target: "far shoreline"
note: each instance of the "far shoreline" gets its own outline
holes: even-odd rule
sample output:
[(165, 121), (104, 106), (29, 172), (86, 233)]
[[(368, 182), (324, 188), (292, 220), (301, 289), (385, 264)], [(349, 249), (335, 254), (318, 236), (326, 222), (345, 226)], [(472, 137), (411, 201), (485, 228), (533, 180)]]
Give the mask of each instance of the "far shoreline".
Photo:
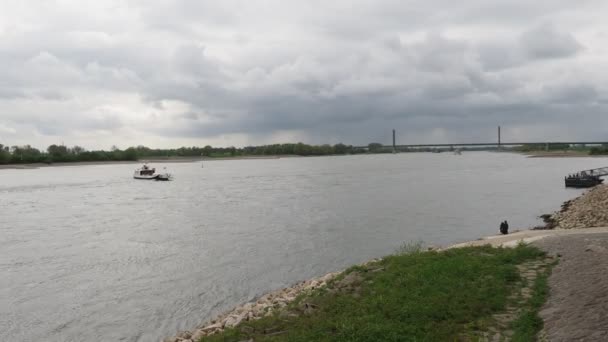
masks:
[(608, 155), (594, 154), (589, 154), (588, 151), (533, 151), (529, 152), (520, 152), (529, 158), (581, 158), (585, 157), (594, 158), (604, 158), (608, 157)]
[(50, 167), (77, 166), (113, 165), (150, 163), (190, 163), (206, 161), (242, 160), (264, 160), (271, 159), (292, 158), (301, 157), (294, 155), (279, 155), (275, 156), (246, 156), (224, 157), (198, 157), (194, 158), (190, 157), (168, 157), (170, 158), (155, 157), (147, 159), (141, 159), (133, 161), (87, 161), (67, 162), (45, 163), (4, 164), (0, 164), (0, 170), (5, 170), (9, 169), (14, 170), (26, 170)]
[[(270, 160), (288, 158), (323, 157), (332, 156), (346, 156), (341, 154), (339, 155), (307, 156), (293, 155), (263, 155), (212, 157), (152, 157), (148, 159), (143, 158), (133, 161), (129, 160), (121, 161), (84, 161), (66, 162), (44, 163), (3, 164), (0, 164), (0, 170), (29, 170), (50, 167), (79, 166), (114, 165), (149, 163), (190, 163), (208, 161), (253, 160)], [(534, 151), (528, 152), (506, 151), (501, 152), (509, 152), (522, 155), (528, 158), (582, 158), (586, 157), (593, 158), (608, 158), (608, 155), (591, 155), (586, 153), (575, 151)], [(420, 153), (426, 153), (424, 152), (401, 152), (397, 154)], [(356, 154), (359, 155), (369, 155), (367, 154)], [(478, 151), (468, 151), (472, 153)], [(490, 152), (498, 152), (496, 151), (487, 151)]]

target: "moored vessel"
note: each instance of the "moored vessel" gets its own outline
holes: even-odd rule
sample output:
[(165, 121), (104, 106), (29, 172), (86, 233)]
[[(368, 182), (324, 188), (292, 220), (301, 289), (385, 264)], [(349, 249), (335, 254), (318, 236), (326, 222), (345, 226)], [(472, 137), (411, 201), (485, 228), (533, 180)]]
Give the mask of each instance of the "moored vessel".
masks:
[(565, 186), (567, 187), (582, 188), (586, 188), (595, 186), (601, 184), (604, 180), (597, 176), (583, 175), (571, 175), (565, 178)]
[(157, 173), (155, 168), (150, 167), (145, 163), (142, 167), (135, 170), (133, 176), (136, 179), (149, 180), (153, 180), (166, 181), (171, 180), (171, 175), (168, 173)]

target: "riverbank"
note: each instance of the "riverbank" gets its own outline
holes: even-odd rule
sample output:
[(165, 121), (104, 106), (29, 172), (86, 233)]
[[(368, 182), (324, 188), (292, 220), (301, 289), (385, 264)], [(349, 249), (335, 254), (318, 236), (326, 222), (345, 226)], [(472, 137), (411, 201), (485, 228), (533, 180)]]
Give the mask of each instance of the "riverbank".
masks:
[(582, 151), (575, 150), (570, 151), (539, 151), (521, 152), (530, 158), (577, 158), (584, 157), (603, 158), (607, 158), (608, 156), (604, 155), (593, 155), (588, 152), (590, 151), (580, 150)]
[[(492, 236), (426, 252), (421, 251), (418, 246), (411, 247), (399, 255), (390, 256), (381, 260), (374, 260), (354, 267), (343, 272), (332, 273), (304, 282), (299, 283), (292, 287), (276, 291), (263, 296), (256, 301), (248, 303), (220, 316), (190, 332), (183, 332), (174, 337), (165, 339), (166, 342), (189, 341), (221, 341), (225, 338), (232, 340), (236, 336), (245, 340), (252, 338), (256, 341), (263, 341), (267, 335), (290, 329), (276, 322), (286, 318), (298, 320), (303, 316), (315, 314), (322, 307), (315, 300), (324, 295), (323, 301), (334, 302), (326, 296), (331, 297), (345, 289), (346, 295), (360, 296), (364, 290), (357, 290), (357, 286), (361, 286), (360, 275), (352, 276), (353, 270), (368, 275), (387, 271), (386, 261), (396, 257), (404, 258), (413, 252), (424, 259), (439, 254), (453, 257), (452, 250), (466, 250), (474, 254), (500, 253), (503, 247), (516, 247), (524, 243), (536, 246), (538, 242), (553, 239), (562, 239), (554, 241), (566, 241), (571, 236), (579, 238), (603, 235), (608, 236), (608, 227), (598, 227), (581, 230), (528, 230), (506, 235)], [(515, 335), (514, 328), (487, 326), (488, 322), (504, 318), (502, 313), (508, 305), (511, 314), (506, 316), (508, 320), (507, 325), (514, 325), (519, 316), (513, 313), (523, 314), (527, 306), (526, 302), (505, 304), (502, 309), (490, 310), (492, 313), (483, 318), (476, 318), (486, 323), (474, 323), (475, 329), (463, 330), (459, 333), (480, 336), (499, 334)], [(558, 254), (554, 253), (547, 257), (538, 250), (534, 250), (536, 257), (526, 260), (536, 267), (532, 271), (524, 261), (513, 265), (522, 269), (522, 277), (527, 272), (530, 287), (525, 292), (530, 300), (533, 296), (533, 281), (539, 276), (546, 277)], [(441, 268), (446, 260), (442, 259), (428, 266), (433, 269)], [(443, 297), (435, 297), (425, 294), (425, 300), (431, 299), (441, 301)], [(518, 292), (522, 291), (522, 285), (511, 284), (512, 289), (519, 286)], [(395, 279), (382, 281), (393, 283), (399, 282)], [(546, 291), (546, 287), (537, 289), (539, 292)], [(412, 288), (409, 284), (407, 294), (411, 293)], [(479, 262), (487, 263), (484, 256)], [(379, 281), (370, 276), (368, 280)], [(477, 282), (474, 286), (483, 286)], [(540, 310), (540, 304), (535, 310)], [(506, 295), (513, 295), (512, 291)]]
[[(546, 275), (553, 261), (537, 248), (522, 245), (512, 249), (494, 248), (490, 246), (461, 248), (444, 251), (421, 251), (418, 246), (408, 246), (397, 254), (350, 268), (339, 274), (327, 275), (321, 282), (309, 284), (297, 297), (289, 296), (286, 301), (280, 296), (267, 295), (255, 304), (248, 304), (217, 320), (212, 324), (192, 332), (184, 332), (168, 341), (305, 341), (332, 340), (366, 341), (379, 340), (402, 340), (406, 337), (413, 340), (452, 340), (456, 338), (471, 340), (498, 335), (501, 325), (512, 324), (514, 328), (503, 336), (535, 334), (526, 324), (517, 323), (517, 318), (525, 314), (534, 294), (533, 285), (535, 279)], [(261, 311), (261, 316), (251, 313), (251, 305), (259, 306), (268, 299), (274, 300), (274, 304)], [(504, 310), (511, 312), (511, 316), (500, 315)]]
[(207, 161), (241, 160), (255, 160), (274, 159), (299, 157), (300, 156), (288, 155), (282, 155), (280, 156), (246, 156), (224, 157), (199, 157), (195, 158), (187, 157), (172, 157), (162, 158), (164, 157), (145, 158), (134, 161), (103, 161), (81, 162), (70, 162), (44, 163), (16, 164), (0, 164), (0, 170), (5, 169), (35, 169), (48, 167), (71, 166), (109, 165), (133, 164), (150, 163), (189, 163)]
[[(376, 278), (375, 274), (387, 274), (388, 263), (395, 258), (405, 258), (399, 262), (407, 263), (408, 253), (371, 261), (342, 272), (328, 274), (263, 296), (256, 301), (238, 307), (191, 332), (185, 332), (164, 341), (219, 341), (224, 339), (263, 340), (276, 336), (273, 340), (282, 340), (281, 335), (289, 336), (289, 340), (298, 340), (300, 335), (315, 340), (308, 333), (325, 329), (335, 330), (336, 326), (327, 327), (324, 322), (336, 322), (340, 313), (335, 311), (336, 298), (344, 296), (350, 298), (354, 296), (358, 305), (362, 295), (379, 290), (365, 284), (381, 281), (382, 277)], [(514, 334), (535, 335), (542, 325), (536, 314), (545, 300), (542, 294), (547, 291), (546, 278), (555, 259), (547, 258), (538, 249), (531, 253), (536, 257), (511, 265), (522, 270), (519, 275), (529, 277), (525, 300), (517, 303), (507, 303), (487, 312), (485, 317), (469, 319), (468, 324), (473, 324), (475, 329), (451, 330), (451, 337), (470, 334), (487, 337), (497, 335), (509, 338)], [(583, 229), (564, 229), (558, 225), (557, 229), (520, 231), (508, 235), (492, 236), (447, 247), (438, 251), (422, 252), (418, 249), (409, 250), (423, 259), (443, 255), (453, 256), (455, 250), (465, 250), (473, 254), (490, 254), (505, 250), (499, 247), (516, 247), (522, 243), (537, 243), (547, 241), (567, 241), (571, 236), (581, 240), (588, 236), (608, 235), (608, 227), (598, 227)], [(565, 204), (561, 211), (550, 215), (560, 222), (571, 222), (575, 220), (602, 222), (604, 213), (608, 207), (608, 186), (600, 186)], [(425, 294), (425, 301), (443, 301), (443, 297)], [(362, 334), (361, 326), (352, 326), (351, 333)], [(442, 259), (429, 267), (435, 269), (447, 261)], [(383, 279), (388, 284), (398, 284), (399, 279)], [(502, 317), (502, 327), (495, 324), (495, 316)], [(384, 314), (399, 315), (398, 311), (383, 310)], [(348, 312), (356, 312), (358, 306), (348, 307)], [(527, 261), (535, 265), (532, 269), (524, 265)], [(412, 287), (408, 286), (407, 296), (412, 295)], [(589, 205), (594, 206), (593, 210), (582, 210)], [(376, 331), (375, 338), (380, 338), (382, 332)], [(364, 325), (381, 323), (357, 322)], [(543, 250), (552, 250), (544, 244)], [(507, 296), (513, 295), (512, 287), (510, 291)], [(432, 310), (424, 305), (421, 309)], [(516, 286), (506, 283), (501, 286)], [(389, 327), (384, 332), (393, 331)], [(570, 228), (583, 228), (579, 225)], [(508, 314), (500, 314), (506, 310)], [(563, 280), (556, 282), (563, 284)]]
[(608, 226), (608, 185), (599, 185), (586, 192), (584, 195), (568, 201), (563, 204), (561, 210), (549, 216), (546, 216), (545, 221), (552, 227), (564, 229), (569, 229), (595, 227), (603, 227)]

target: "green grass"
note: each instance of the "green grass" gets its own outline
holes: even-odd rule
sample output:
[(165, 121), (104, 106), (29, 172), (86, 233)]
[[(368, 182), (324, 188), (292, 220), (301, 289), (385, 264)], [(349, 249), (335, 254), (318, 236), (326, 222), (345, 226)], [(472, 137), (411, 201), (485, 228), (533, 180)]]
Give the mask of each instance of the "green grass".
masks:
[[(543, 257), (545, 253), (533, 247), (524, 245), (511, 249), (486, 246), (455, 249), (442, 252), (423, 252), (414, 247), (406, 247), (397, 255), (386, 257), (382, 261), (366, 266), (353, 267), (329, 284), (327, 288), (300, 297), (280, 313), (252, 322), (245, 322), (235, 329), (229, 329), (221, 334), (205, 338), (201, 341), (239, 341), (251, 339), (258, 341), (455, 341), (479, 328), (491, 315), (504, 309), (511, 290), (520, 279), (516, 264)], [(352, 285), (346, 286), (344, 277), (350, 278)], [(312, 314), (305, 306), (314, 307)]]
[(522, 342), (535, 341), (537, 335), (543, 327), (543, 322), (539, 315), (540, 309), (545, 302), (549, 294), (548, 279), (550, 273), (548, 270), (547, 272), (538, 276), (532, 288), (532, 296), (529, 301), (527, 306), (517, 320), (513, 322), (512, 327), (514, 334), (512, 338), (514, 342)]

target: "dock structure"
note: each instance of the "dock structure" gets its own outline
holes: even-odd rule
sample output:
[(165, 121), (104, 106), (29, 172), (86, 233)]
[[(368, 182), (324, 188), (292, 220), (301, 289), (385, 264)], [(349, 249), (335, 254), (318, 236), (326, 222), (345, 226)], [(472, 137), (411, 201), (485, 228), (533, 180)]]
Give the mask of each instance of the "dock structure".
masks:
[(584, 188), (592, 187), (601, 184), (604, 180), (600, 177), (608, 176), (608, 167), (599, 168), (584, 170), (580, 171), (574, 174), (571, 174), (564, 178), (566, 188), (567, 187)]
[(580, 171), (579, 173), (582, 175), (588, 175), (600, 177), (604, 176), (608, 176), (608, 167), (601, 167), (603, 168), (598, 168)]

